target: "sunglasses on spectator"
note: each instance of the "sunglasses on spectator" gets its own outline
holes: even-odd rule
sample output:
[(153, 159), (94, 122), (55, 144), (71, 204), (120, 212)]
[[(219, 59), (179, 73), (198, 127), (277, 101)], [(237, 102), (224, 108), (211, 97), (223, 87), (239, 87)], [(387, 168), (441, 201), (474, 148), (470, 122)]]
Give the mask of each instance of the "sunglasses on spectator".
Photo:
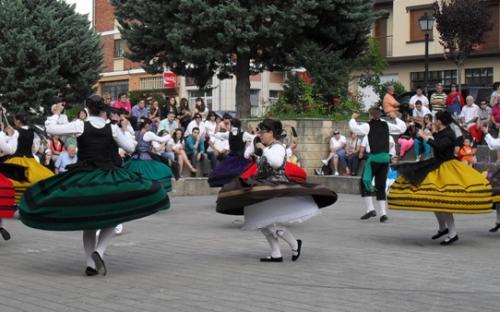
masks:
[(334, 132), (334, 135), (336, 135), (340, 134), (340, 132)]

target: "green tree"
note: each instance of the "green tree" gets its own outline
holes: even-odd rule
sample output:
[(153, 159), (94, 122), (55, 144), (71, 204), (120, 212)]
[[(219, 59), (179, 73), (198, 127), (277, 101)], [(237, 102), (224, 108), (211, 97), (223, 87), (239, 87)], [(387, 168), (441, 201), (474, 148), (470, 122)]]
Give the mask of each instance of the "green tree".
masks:
[(238, 116), (250, 116), (250, 74), (266, 70), (284, 70), (297, 67), (311, 68), (312, 79), (322, 86), (335, 84), (330, 81), (331, 77), (321, 66), (311, 66), (304, 51), (313, 51), (317, 57), (315, 63), (329, 64), (327, 59), (332, 55), (344, 59), (354, 59), (365, 48), (367, 37), (374, 19), (373, 6), (375, 0), (356, 0), (350, 1), (340, 0), (286, 1), (217, 1), (185, 0), (181, 1), (113, 0), (116, 9), (115, 13), (120, 24), (123, 37), (127, 40), (130, 52), (127, 56), (134, 61), (141, 61), (148, 72), (152, 73), (161, 72), (165, 63), (177, 74), (192, 76), (196, 78), (198, 85), (205, 86), (208, 80), (216, 73), (220, 79), (236, 75), (236, 103)]
[(360, 86), (363, 87), (372, 86), (376, 88), (380, 83), (380, 77), (388, 65), (386, 58), (382, 54), (381, 47), (378, 41), (374, 38), (370, 38), (369, 43), (367, 48), (360, 56), (356, 61), (353, 67), (361, 71), (359, 82)]
[(457, 83), (460, 88), (461, 82), (461, 69), (464, 62), (473, 51), (476, 46), (482, 43), (483, 35), (492, 28), (490, 16), (490, 9), (486, 0), (442, 0), (434, 3), (435, 16), (437, 25), (436, 26), (440, 34), (440, 39), (439, 41), (445, 50), (445, 57), (454, 63), (457, 67)]
[(20, 110), (28, 106), (37, 110), (41, 107), (48, 108), (62, 97), (68, 102), (82, 102), (92, 91), (93, 86), (99, 78), (102, 61), (102, 55), (99, 37), (90, 27), (90, 23), (85, 16), (75, 13), (74, 8), (63, 1), (51, 0), (0, 0), (0, 68), (0, 101), (7, 107), (15, 111)]

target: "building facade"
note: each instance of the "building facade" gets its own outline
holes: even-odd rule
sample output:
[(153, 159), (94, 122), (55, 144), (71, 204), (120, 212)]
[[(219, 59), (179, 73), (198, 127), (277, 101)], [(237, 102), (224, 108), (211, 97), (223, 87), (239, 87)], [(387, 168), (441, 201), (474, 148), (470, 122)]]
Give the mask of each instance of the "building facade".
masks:
[[(126, 42), (121, 38), (111, 1), (107, 0), (93, 0), (92, 15), (94, 28), (101, 36), (104, 58), (104, 69), (96, 89), (100, 94), (109, 93), (115, 98), (121, 93), (132, 91), (162, 91), (165, 95), (180, 98), (186, 97), (193, 106), (195, 99), (199, 97), (203, 98), (210, 108), (215, 111), (235, 111), (236, 78), (221, 80), (214, 76), (208, 84), (212, 87), (207, 91), (200, 91), (191, 78), (187, 77), (177, 77), (177, 87), (173, 89), (164, 89), (162, 75), (150, 75), (144, 71), (139, 63), (135, 63), (124, 57), (126, 46)], [(260, 74), (251, 76), (251, 92), (252, 114), (258, 116), (264, 113), (268, 105), (276, 101), (283, 89), (286, 74), (279, 72), (270, 72), (266, 71)]]
[[(407, 90), (413, 90), (418, 86), (424, 86), (425, 34), (421, 31), (418, 20), (425, 14), (433, 15), (433, 6), (434, 0), (377, 0), (374, 9), (383, 12), (382, 17), (377, 20), (372, 30), (372, 35), (380, 44), (382, 52), (389, 64), (382, 77), (382, 81), (388, 81), (393, 80), (401, 82)], [(496, 81), (500, 81), (500, 27), (499, 23), (500, 9), (500, 0), (493, 0), (489, 3), (493, 28), (483, 36), (484, 43), (478, 47), (466, 61), (461, 70), (462, 84), (478, 86), (490, 86)], [(444, 49), (439, 42), (439, 34), (435, 26), (430, 36), (429, 49), (429, 87), (439, 82), (447, 86), (457, 81), (457, 69), (453, 62), (444, 59)], [(378, 99), (368, 89), (361, 90), (365, 95), (365, 101), (368, 106)]]

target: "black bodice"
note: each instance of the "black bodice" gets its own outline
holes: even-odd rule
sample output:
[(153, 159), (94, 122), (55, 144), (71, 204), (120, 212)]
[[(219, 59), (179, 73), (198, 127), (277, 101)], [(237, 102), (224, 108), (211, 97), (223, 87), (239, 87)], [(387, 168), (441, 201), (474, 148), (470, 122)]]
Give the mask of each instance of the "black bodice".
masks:
[(29, 129), (17, 128), (19, 129), (15, 129), (19, 132), (18, 142), (16, 151), (13, 156), (22, 156), (29, 157), (33, 158), (33, 153), (32, 149), (34, 138), (34, 130), (30, 128)]
[(118, 151), (118, 147), (114, 141), (110, 124), (106, 124), (103, 128), (99, 129), (92, 126), (89, 122), (84, 122), (84, 131), (82, 135), (77, 138), (78, 150), (78, 162), (82, 162), (95, 165), (104, 168), (116, 167), (116, 155)]
[(454, 151), (456, 144), (456, 136), (454, 132), (450, 127), (446, 127), (446, 128), (434, 134), (434, 139), (427, 142), (432, 146), (435, 158), (442, 160), (447, 160), (455, 158)]
[(369, 122), (370, 128), (368, 135), (368, 139), (370, 147), (370, 151), (372, 154), (381, 153), (389, 153), (389, 131), (387, 123), (383, 121), (379, 120), (372, 120)]
[(235, 136), (231, 131), (229, 134), (229, 139), (230, 153), (231, 155), (235, 155), (243, 157), (244, 156), (245, 148), (245, 142), (243, 142), (243, 132), (238, 132)]

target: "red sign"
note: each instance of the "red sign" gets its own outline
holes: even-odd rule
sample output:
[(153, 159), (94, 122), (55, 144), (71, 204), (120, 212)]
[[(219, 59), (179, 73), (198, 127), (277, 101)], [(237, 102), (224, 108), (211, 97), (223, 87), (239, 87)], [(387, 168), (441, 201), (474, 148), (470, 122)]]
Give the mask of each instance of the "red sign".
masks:
[(176, 74), (170, 71), (166, 71), (163, 73), (164, 87), (167, 88), (175, 88), (176, 86)]

